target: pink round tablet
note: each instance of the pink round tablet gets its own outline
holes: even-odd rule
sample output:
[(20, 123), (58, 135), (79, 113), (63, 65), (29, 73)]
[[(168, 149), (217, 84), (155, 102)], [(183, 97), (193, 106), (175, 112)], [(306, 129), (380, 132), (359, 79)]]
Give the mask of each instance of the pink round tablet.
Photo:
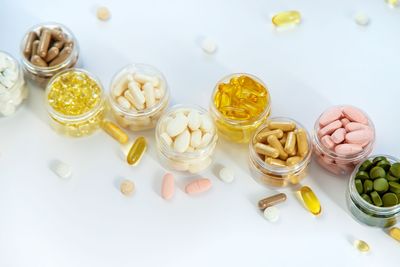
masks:
[(368, 120), (366, 116), (364, 115), (362, 111), (354, 107), (350, 106), (344, 106), (342, 109), (342, 111), (345, 117), (349, 119), (349, 120), (353, 122), (357, 122), (368, 125)]
[(185, 190), (186, 193), (191, 195), (192, 194), (196, 194), (201, 193), (207, 191), (211, 188), (212, 184), (210, 180), (205, 178), (201, 178), (193, 181), (186, 185)]
[(170, 173), (168, 173), (164, 175), (162, 183), (161, 195), (164, 199), (168, 200), (172, 198), (174, 194), (175, 189), (174, 180), (174, 176)]
[(334, 148), (335, 144), (332, 140), (330, 136), (328, 135), (326, 135), (321, 138), (321, 143), (327, 148), (331, 150)]
[(360, 145), (356, 144), (340, 144), (335, 147), (335, 152), (339, 154), (346, 155), (352, 155), (361, 152), (363, 148)]
[(334, 131), (331, 136), (331, 140), (336, 144), (339, 144), (343, 142), (345, 138), (346, 130), (344, 128), (340, 128), (336, 130), (335, 129), (335, 133)]
[(373, 136), (372, 131), (368, 129), (362, 129), (360, 130), (352, 131), (346, 134), (345, 137), (346, 142), (350, 144), (363, 144), (368, 143), (372, 140)]
[(319, 130), (318, 135), (321, 137), (325, 135), (327, 135), (333, 133), (334, 131), (342, 126), (342, 122), (339, 120), (335, 120)]
[(339, 119), (343, 116), (342, 111), (340, 107), (334, 107), (326, 111), (320, 116), (319, 123), (320, 127), (323, 127), (329, 124), (334, 121)]

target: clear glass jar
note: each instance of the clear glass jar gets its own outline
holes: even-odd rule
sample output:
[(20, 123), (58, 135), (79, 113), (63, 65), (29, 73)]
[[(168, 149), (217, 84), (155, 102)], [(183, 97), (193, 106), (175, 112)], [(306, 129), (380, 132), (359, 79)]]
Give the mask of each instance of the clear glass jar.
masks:
[[(175, 105), (166, 111), (157, 123), (156, 130), (156, 140), (158, 153), (161, 163), (166, 167), (173, 170), (193, 173), (197, 173), (202, 171), (209, 167), (212, 161), (212, 157), (218, 138), (216, 131), (211, 118), (206, 110), (195, 105)], [(206, 118), (212, 126), (211, 130), (209, 131), (210, 135), (209, 141), (199, 148), (191, 149), (184, 152), (178, 152), (173, 148), (174, 140), (172, 140), (172, 144), (168, 144), (162, 136), (166, 131), (167, 125), (170, 120), (174, 118), (176, 114), (181, 113), (187, 114), (191, 111), (196, 111)], [(203, 137), (205, 134), (203, 131)]]
[[(279, 187), (284, 187), (290, 185), (298, 184), (301, 180), (307, 176), (312, 153), (311, 137), (305, 127), (296, 121), (290, 118), (277, 117), (275, 118), (270, 118), (255, 131), (249, 144), (249, 167), (253, 178), (258, 182), (264, 185)], [(257, 153), (254, 146), (257, 142), (256, 137), (259, 133), (268, 129), (268, 125), (270, 121), (289, 122), (294, 122), (296, 125), (296, 129), (304, 129), (307, 137), (307, 145), (308, 149), (306, 153), (299, 162), (291, 166), (277, 166), (266, 163), (262, 157)]]
[[(170, 97), (168, 86), (164, 75), (154, 67), (146, 64), (130, 64), (121, 69), (114, 77), (111, 83), (111, 89), (109, 95), (109, 101), (113, 115), (118, 124), (125, 128), (136, 131), (152, 129), (156, 126), (157, 122), (168, 106)], [(134, 108), (132, 102), (130, 108), (123, 107), (117, 100), (119, 97), (124, 98), (124, 103), (126, 99), (123, 95), (123, 91), (120, 96), (118, 90), (119, 82), (123, 79), (127, 77), (127, 74), (131, 79), (135, 73), (143, 74), (151, 78), (157, 77), (158, 85), (154, 87), (154, 92), (158, 92), (155, 104), (140, 110)], [(123, 86), (127, 87), (127, 83)]]
[[(268, 89), (264, 83), (258, 78), (250, 74), (244, 73), (235, 73), (227, 76), (218, 81), (214, 89), (211, 100), (210, 111), (212, 117), (216, 125), (218, 131), (218, 135), (223, 137), (233, 142), (240, 143), (248, 143), (250, 139), (252, 134), (268, 117), (270, 113), (271, 102), (270, 95)], [(259, 84), (263, 86), (265, 90), (266, 102), (263, 111), (256, 116), (245, 119), (235, 119), (229, 118), (223, 115), (218, 109), (215, 103), (215, 100), (221, 84), (225, 84), (230, 82), (232, 78), (237, 78), (246, 76), (257, 82)]]
[[(355, 219), (360, 222), (367, 225), (372, 226), (378, 227), (385, 228), (392, 226), (396, 224), (400, 217), (400, 204), (390, 207), (378, 207), (367, 202), (361, 196), (357, 191), (355, 184), (355, 177), (357, 173), (359, 168), (363, 162), (362, 160), (355, 168), (352, 173), (350, 178), (346, 195), (347, 204), (348, 208)], [(375, 157), (382, 156), (387, 158), (390, 163), (400, 162), (400, 160), (394, 157), (387, 155), (375, 155), (369, 157), (365, 159), (373, 160)]]
[(28, 92), (21, 67), (19, 66), (18, 61), (9, 54), (0, 50), (0, 116), (8, 116), (14, 114), (16, 110), (27, 97), (28, 96)]
[[(29, 29), (25, 34), (21, 42), (20, 49), (21, 56), (22, 60), (22, 67), (27, 77), (41, 87), (45, 87), (51, 78), (56, 74), (66, 69), (76, 66), (78, 60), (79, 54), (79, 48), (78, 41), (70, 30), (65, 26), (61, 24), (53, 22), (46, 22), (34, 26)], [(65, 60), (58, 64), (53, 66), (41, 67), (31, 63), (30, 59), (25, 55), (24, 50), (30, 32), (35, 32), (39, 35), (42, 28), (56, 29), (60, 29), (64, 34), (68, 40), (72, 41), (72, 51), (69, 55)]]
[(314, 151), (314, 155), (319, 165), (330, 172), (337, 175), (342, 176), (349, 175), (353, 171), (355, 166), (360, 162), (364, 160), (372, 151), (374, 146), (375, 140), (375, 128), (373, 123), (367, 114), (358, 108), (357, 108), (368, 120), (368, 125), (373, 133), (373, 137), (371, 142), (363, 148), (360, 152), (349, 155), (338, 154), (333, 150), (328, 148), (321, 143), (321, 138), (318, 134), (320, 128), (319, 121), (322, 115), (326, 112), (333, 108), (337, 107), (341, 108), (346, 107), (353, 107), (349, 105), (339, 105), (328, 108), (324, 113), (322, 113), (316, 121), (314, 126), (313, 141)]
[[(74, 137), (79, 137), (92, 134), (95, 130), (99, 129), (104, 118), (105, 114), (105, 100), (104, 91), (100, 81), (93, 74), (81, 69), (67, 69), (55, 75), (49, 82), (46, 88), (46, 98), (45, 100), (47, 109), (52, 127), (59, 133)], [(75, 115), (66, 115), (54, 109), (50, 103), (49, 99), (49, 95), (52, 89), (53, 84), (64, 76), (64, 74), (70, 74), (75, 73), (79, 75), (85, 75), (98, 86), (100, 92), (94, 94), (98, 99), (93, 107), (89, 110), (81, 114)], [(64, 99), (68, 102), (70, 100)]]

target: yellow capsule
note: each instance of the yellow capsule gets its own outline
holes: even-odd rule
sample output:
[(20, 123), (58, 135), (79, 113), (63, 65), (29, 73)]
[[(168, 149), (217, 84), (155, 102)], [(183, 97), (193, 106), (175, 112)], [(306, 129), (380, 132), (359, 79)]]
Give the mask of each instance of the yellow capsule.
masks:
[(298, 154), (303, 157), (308, 153), (308, 144), (307, 135), (304, 129), (298, 129), (296, 133), (297, 143)]
[(269, 157), (276, 158), (280, 155), (279, 154), (278, 150), (270, 146), (266, 145), (262, 143), (256, 143), (254, 146), (255, 151), (258, 153)]
[(317, 197), (311, 189), (307, 186), (302, 186), (304, 187), (301, 187), (299, 191), (298, 191), (302, 201), (305, 206), (312, 214), (317, 215), (321, 213), (321, 206), (319, 201)]
[(143, 137), (138, 137), (133, 144), (130, 149), (127, 156), (127, 160), (128, 164), (132, 165), (136, 165), (139, 162), (143, 155), (146, 150), (147, 145), (146, 143), (146, 139)]
[(284, 148), (285, 152), (289, 154), (293, 154), (295, 150), (296, 142), (296, 137), (294, 132), (292, 131), (287, 133), (287, 139)]
[(400, 228), (396, 227), (394, 227), (389, 230), (389, 234), (394, 240), (395, 238), (395, 240), (400, 242)]
[(286, 161), (286, 165), (288, 166), (292, 166), (298, 163), (302, 160), (302, 158), (298, 156), (292, 156), (294, 157), (289, 157)]
[(120, 143), (123, 144), (127, 143), (129, 141), (129, 137), (122, 129), (112, 122), (108, 121), (104, 121), (106, 122), (103, 122), (102, 127), (105, 131), (108, 134)]
[(271, 157), (266, 157), (265, 162), (265, 163), (276, 166), (282, 167), (286, 167), (286, 162), (282, 160), (273, 158)]
[(296, 124), (294, 122), (278, 121), (270, 121), (268, 125), (271, 130), (276, 129), (280, 129), (285, 132), (292, 131), (296, 128)]
[(221, 107), (220, 110), (220, 112), (224, 114), (226, 117), (234, 119), (248, 119), (250, 116), (248, 112), (243, 108), (229, 107)]
[(278, 138), (274, 135), (269, 135), (267, 139), (268, 144), (272, 146), (274, 148), (278, 150), (279, 154), (279, 158), (282, 160), (286, 160), (288, 157), (287, 153), (285, 152), (283, 147), (281, 143), (279, 142)]
[(282, 137), (282, 138), (279, 139), (279, 140), (282, 145), (285, 145), (287, 137), (287, 133), (285, 132)]
[(282, 11), (284, 12), (280, 12), (274, 15), (272, 19), (272, 23), (276, 26), (280, 27), (281, 26), (287, 26), (292, 25), (299, 24), (301, 20), (301, 16), (300, 12), (296, 11)]
[(370, 249), (369, 244), (362, 240), (355, 240), (353, 245), (354, 245), (355, 249), (356, 248), (361, 252), (368, 252)]
[(279, 129), (275, 129), (277, 130), (263, 131), (257, 134), (256, 139), (259, 142), (263, 142), (263, 143), (267, 141), (268, 136), (273, 135), (274, 135), (278, 138), (282, 138), (283, 136), (283, 131)]

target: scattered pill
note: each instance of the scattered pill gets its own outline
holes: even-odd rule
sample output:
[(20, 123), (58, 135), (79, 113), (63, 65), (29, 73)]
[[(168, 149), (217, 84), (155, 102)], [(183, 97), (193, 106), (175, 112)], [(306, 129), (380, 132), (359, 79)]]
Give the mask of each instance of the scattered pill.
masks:
[(120, 185), (120, 189), (121, 193), (125, 195), (126, 196), (131, 196), (133, 193), (135, 189), (135, 186), (133, 182), (129, 180), (123, 180)]
[(286, 194), (282, 193), (280, 193), (275, 195), (269, 196), (260, 200), (258, 203), (258, 205), (259, 209), (264, 210), (268, 207), (270, 207), (285, 201), (287, 198)]
[(214, 40), (211, 39), (207, 37), (208, 38), (204, 38), (201, 43), (201, 47), (205, 53), (212, 54), (217, 50), (217, 45)]
[(170, 173), (168, 173), (164, 175), (162, 183), (162, 187), (161, 194), (164, 199), (168, 200), (172, 198), (174, 194), (175, 189), (174, 180), (174, 176)]
[(220, 170), (219, 175), (219, 177), (222, 181), (226, 183), (230, 183), (233, 182), (234, 178), (234, 173), (230, 168), (224, 167)]
[(212, 184), (210, 180), (205, 178), (201, 178), (193, 181), (186, 185), (185, 190), (186, 193), (190, 195), (196, 194), (208, 191), (211, 188)]
[(61, 178), (66, 179), (70, 178), (72, 176), (72, 172), (71, 167), (67, 164), (63, 162), (59, 161), (58, 161), (54, 163), (52, 168), (55, 174)]
[(355, 240), (353, 244), (355, 248), (361, 252), (365, 252), (363, 253), (370, 251), (370, 247), (369, 247), (368, 243), (364, 242), (366, 241), (360, 240)]
[(271, 222), (275, 222), (279, 219), (280, 215), (279, 210), (278, 208), (274, 206), (270, 206), (265, 209), (263, 213), (265, 218), (266, 219)]
[(98, 19), (104, 21), (109, 20), (109, 19), (111, 15), (109, 9), (107, 7), (103, 7), (103, 6), (98, 8), (96, 14)]
[(126, 144), (129, 140), (129, 136), (120, 128), (115, 124), (109, 121), (104, 121), (102, 125), (103, 129), (112, 137), (120, 143), (122, 144)]
[(359, 25), (364, 26), (368, 25), (370, 21), (370, 19), (367, 14), (363, 13), (358, 13), (356, 14), (355, 14), (354, 18), (355, 22)]
[(280, 27), (281, 26), (286, 26), (299, 24), (301, 21), (301, 16), (300, 12), (296, 11), (282, 11), (284, 12), (280, 12), (274, 15), (272, 19), (272, 23), (276, 26)]
[(321, 212), (321, 206), (319, 201), (317, 197), (314, 193), (311, 188), (307, 186), (303, 186), (299, 191), (300, 196), (306, 208), (314, 215), (319, 215)]
[(127, 156), (127, 160), (128, 164), (133, 165), (137, 165), (145, 152), (147, 147), (146, 140), (144, 137), (138, 137), (132, 145), (129, 151)]
[(394, 227), (389, 230), (389, 234), (394, 240), (395, 238), (395, 240), (400, 242), (400, 228), (396, 227)]

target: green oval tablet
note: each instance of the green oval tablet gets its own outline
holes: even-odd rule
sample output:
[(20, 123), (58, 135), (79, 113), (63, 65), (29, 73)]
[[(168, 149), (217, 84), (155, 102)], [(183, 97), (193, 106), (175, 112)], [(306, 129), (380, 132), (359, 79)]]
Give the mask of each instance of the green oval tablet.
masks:
[(359, 171), (358, 173), (357, 171), (356, 178), (357, 179), (369, 179), (369, 175), (368, 172), (364, 171)]
[(389, 182), (388, 185), (389, 183), (389, 188), (391, 192), (398, 194), (400, 194), (400, 183), (394, 182)]
[(374, 190), (378, 192), (378, 193), (382, 193), (386, 192), (389, 188), (389, 186), (388, 181), (384, 178), (379, 178), (374, 180), (373, 185)]
[(386, 171), (384, 172), (388, 172), (391, 167), (391, 163), (387, 160), (382, 160), (380, 161), (375, 165), (381, 167)]
[(362, 194), (361, 197), (366, 201), (371, 204), (373, 204), (371, 199), (369, 195), (365, 194)]
[(380, 156), (376, 157), (373, 159), (373, 164), (377, 164), (379, 161), (383, 160), (387, 160), (386, 157)]
[(385, 178), (390, 182), (392, 181), (395, 182), (399, 180), (400, 180), (400, 178), (398, 178), (394, 176), (389, 172), (387, 173)]
[(376, 166), (371, 169), (369, 174), (370, 178), (374, 179), (379, 178), (385, 177), (386, 173), (384, 169), (382, 167)]
[(390, 168), (390, 173), (394, 176), (398, 178), (400, 178), (400, 163), (394, 163)]
[(370, 196), (371, 196), (372, 201), (374, 204), (374, 205), (379, 207), (383, 205), (381, 204), (383, 204), (381, 199), (379, 195), (376, 191), (373, 191)]
[(371, 160), (368, 160), (364, 161), (361, 165), (360, 164), (359, 171), (364, 171), (369, 172), (369, 171), (373, 166), (373, 164)]
[(356, 189), (359, 194), (361, 195), (363, 192), (363, 184), (361, 180), (360, 179), (356, 179), (355, 182)]
[(371, 193), (369, 192), (373, 191), (373, 181), (371, 180), (365, 180), (363, 185), (364, 189), (364, 193)]
[(383, 206), (385, 207), (389, 207), (394, 206), (398, 204), (398, 199), (395, 193), (385, 193), (382, 197)]

